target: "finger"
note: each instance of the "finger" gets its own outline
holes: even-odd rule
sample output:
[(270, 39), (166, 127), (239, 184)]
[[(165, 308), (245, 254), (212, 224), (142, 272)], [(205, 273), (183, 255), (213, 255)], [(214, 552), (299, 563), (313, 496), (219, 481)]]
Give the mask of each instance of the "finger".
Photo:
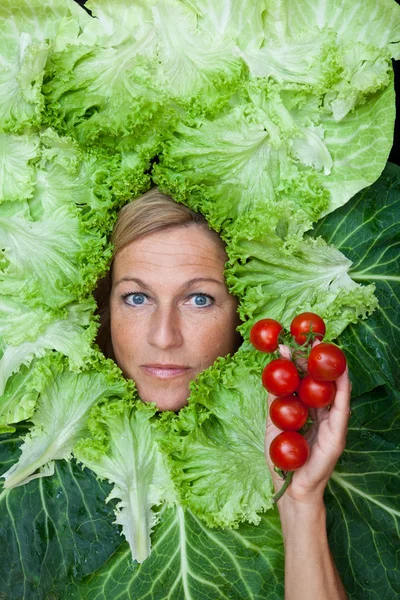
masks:
[(329, 414), (329, 420), (333, 433), (345, 435), (347, 430), (349, 416), (351, 389), (351, 385), (348, 374), (348, 369), (346, 365), (346, 370), (336, 381), (336, 395)]
[(318, 425), (328, 417), (329, 417), (329, 410), (328, 406), (323, 408), (309, 408), (309, 416), (313, 419), (314, 423)]
[[(306, 357), (302, 356), (299, 356), (294, 359), (294, 361), (298, 367), (302, 370), (304, 374), (308, 374), (308, 361)], [(313, 348), (320, 343), (321, 343), (318, 339), (314, 339), (314, 340), (311, 347)]]
[(317, 409), (315, 408), (310, 408), (312, 407), (308, 408), (308, 413), (310, 418), (314, 420), (312, 421), (316, 421), (318, 417)]
[(279, 344), (279, 346), (278, 346), (281, 357), (286, 359), (291, 360), (292, 358), (292, 356), (291, 349), (287, 346), (283, 344)]
[(318, 411), (317, 422), (320, 423), (325, 420), (329, 418), (329, 416), (331, 407), (329, 404), (329, 406), (318, 409)]
[(305, 434), (304, 436), (308, 443), (310, 447), (311, 448), (315, 440), (318, 436), (318, 429), (316, 425), (314, 424)]
[(308, 363), (306, 358), (298, 357), (299, 358), (295, 358), (294, 362), (301, 370), (305, 375), (308, 371)]
[(282, 485), (284, 481), (284, 479), (275, 471), (275, 467), (270, 457), (269, 452), (269, 444), (266, 438), (265, 443), (265, 458), (270, 472), (273, 485), (275, 490), (278, 491)]
[(272, 394), (273, 393), (268, 392), (268, 395), (267, 399), (268, 403), (268, 407), (270, 407), (272, 403), (272, 402), (278, 397)]

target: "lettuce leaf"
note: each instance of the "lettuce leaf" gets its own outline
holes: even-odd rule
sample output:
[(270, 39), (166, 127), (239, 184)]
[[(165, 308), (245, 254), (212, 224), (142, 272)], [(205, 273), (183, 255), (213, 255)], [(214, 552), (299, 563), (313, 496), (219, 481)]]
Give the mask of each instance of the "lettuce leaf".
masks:
[(47, 122), (61, 132), (66, 132), (76, 137), (81, 144), (90, 146), (95, 142), (108, 146), (111, 152), (120, 151), (136, 152), (139, 160), (149, 161), (157, 150), (160, 136), (157, 130), (163, 121), (168, 122), (173, 116), (173, 112), (165, 104), (165, 95), (154, 90), (152, 83), (155, 75), (153, 63), (145, 56), (141, 56), (134, 38), (121, 43), (118, 37), (114, 41), (104, 37), (101, 45), (80, 45), (62, 52), (53, 54), (47, 66), (47, 73), (43, 91), (46, 97), (46, 108)]
[(341, 70), (340, 59), (340, 53), (336, 41), (336, 36), (334, 32), (328, 29), (321, 30), (317, 28), (313, 29), (309, 27), (298, 35), (292, 37), (286, 34), (287, 30), (282, 24), (279, 32), (275, 32), (276, 36), (268, 36), (272, 24), (267, 22), (265, 35), (261, 47), (256, 46), (253, 40), (248, 40), (248, 45), (238, 52), (249, 68), (252, 77), (264, 77), (273, 79), (285, 87), (289, 84), (298, 84), (308, 86), (320, 90), (328, 87), (339, 78)]
[[(103, 266), (97, 267), (85, 258), (98, 255), (100, 260), (106, 242), (92, 230), (87, 230), (79, 220), (76, 211), (72, 206), (64, 205), (54, 211), (51, 215), (38, 221), (30, 221), (17, 215), (7, 218), (0, 217), (0, 233), (5, 248), (4, 257), (6, 264), (0, 272), (0, 280), (3, 294), (15, 295), (19, 292), (21, 299), (33, 303), (41, 303), (53, 308), (61, 307), (83, 296), (88, 291), (93, 289), (99, 274), (109, 259), (109, 254), (104, 253)], [(21, 291), (21, 281), (25, 282)]]
[(28, 419), (32, 416), (35, 407), (39, 392), (31, 384), (35, 374), (34, 363), (28, 367), (23, 365), (14, 376), (9, 379), (4, 391), (0, 397), (0, 433), (11, 432), (15, 431), (16, 427), (9, 424), (15, 424)]
[(71, 133), (83, 144), (90, 145), (94, 142), (114, 150), (134, 152), (141, 159), (148, 162), (158, 151), (161, 138), (160, 131), (172, 127), (182, 112), (201, 113), (221, 104), (234, 92), (243, 74), (243, 62), (232, 53), (233, 42), (228, 39), (215, 40), (205, 31), (198, 31), (195, 13), (192, 8), (174, 0), (162, 0), (154, 2), (135, 1), (134, 9), (124, 2), (110, 8), (110, 4), (93, 2), (88, 5), (98, 20), (98, 30), (95, 35), (88, 35), (84, 29), (75, 48), (53, 53), (48, 61), (43, 89), (46, 99), (46, 117), (48, 122), (60, 131)]
[[(311, 5), (306, 2), (297, 2), (293, 0), (288, 0), (283, 4), (278, 0), (271, 0), (271, 15), (277, 14), (290, 29), (296, 32), (315, 27), (322, 29), (326, 27), (335, 30), (341, 43), (350, 44), (354, 42), (369, 43), (373, 40), (374, 45), (378, 48), (390, 48), (399, 41), (400, 24), (399, 20), (400, 8), (396, 3), (389, 0), (367, 0), (356, 4), (339, 0), (333, 0), (328, 4), (323, 0), (317, 0)], [(265, 22), (270, 23), (269, 18)]]
[(0, 83), (0, 129), (8, 131), (23, 131), (26, 126), (34, 126), (39, 124), (44, 104), (43, 94), (41, 89), (45, 67), (51, 45), (60, 48), (72, 43), (84, 22), (89, 21), (90, 17), (73, 2), (61, 2), (57, 0), (50, 0), (44, 4), (38, 0), (26, 1), (4, 0), (0, 7), (0, 52), (1, 56)]
[(276, 229), (271, 231), (271, 224), (262, 222), (256, 217), (251, 228), (241, 227), (238, 222), (233, 230), (227, 249), (230, 259), (226, 278), (232, 292), (241, 299), (239, 310), (243, 324), (239, 329), (247, 341), (251, 326), (261, 318), (274, 318), (280, 322), (288, 329), (295, 314), (307, 311), (317, 312), (327, 323), (326, 339), (335, 339), (349, 323), (357, 323), (360, 318), (365, 319), (379, 305), (374, 295), (375, 285), (362, 286), (353, 281), (348, 273), (352, 263), (334, 245), (329, 245), (321, 238), (313, 239), (296, 236), (287, 236), (282, 239), (278, 234)]
[(232, 52), (232, 40), (223, 36), (213, 37), (204, 25), (200, 31), (197, 25), (196, 15), (189, 3), (185, 6), (175, 0), (162, 0), (153, 3), (152, 10), (154, 19), (154, 23), (159, 41), (158, 55), (162, 81), (170, 97), (185, 105), (195, 104), (195, 112), (212, 109), (214, 105), (221, 102), (220, 95), (227, 91), (232, 94), (241, 78), (242, 70), (242, 63)]
[[(152, 20), (148, 7), (135, 5), (135, 10), (131, 10), (122, 3), (113, 7), (113, 15), (107, 14), (107, 4), (103, 3), (98, 9), (100, 18), (95, 18), (82, 29), (74, 48), (69, 47), (57, 52), (53, 52), (47, 64), (43, 90), (46, 100), (45, 117), (48, 123), (62, 133), (66, 132), (76, 137), (82, 145), (91, 148), (94, 143), (105, 145), (113, 155), (116, 151), (134, 153), (143, 171), (147, 169), (149, 161), (157, 151), (160, 138), (160, 131), (171, 119), (176, 118), (174, 109), (168, 103), (164, 88), (155, 86), (158, 64), (156, 53)], [(95, 15), (97, 8), (95, 3), (92, 9)]]
[(357, 106), (363, 104), (369, 95), (385, 88), (390, 84), (391, 59), (399, 56), (399, 33), (400, 9), (395, 3), (385, 0), (369, 0), (355, 9), (353, 4), (334, 1), (327, 5), (318, 1), (312, 9), (304, 3), (284, 2), (272, 0), (268, 5), (264, 26), (264, 39), (260, 43), (249, 42), (248, 47), (241, 47), (240, 53), (254, 77), (270, 77), (287, 87), (310, 85), (324, 92), (323, 109), (333, 115), (335, 121), (339, 121)]
[[(367, 20), (359, 18), (353, 3), (331, 3), (328, 9), (323, 2), (315, 12), (301, 3), (271, 1), (261, 19), (261, 8), (246, 7), (254, 20), (255, 35), (243, 38), (239, 32), (231, 3), (221, 2), (217, 10), (206, 0), (195, 0), (189, 4), (196, 7), (202, 27), (208, 21), (216, 37), (228, 33), (237, 43), (235, 53), (243, 58), (250, 71), (249, 81), (231, 98), (227, 107), (206, 117), (180, 121), (165, 144), (160, 163), (154, 170), (155, 181), (165, 190), (192, 207), (205, 213), (213, 227), (219, 229), (250, 210), (257, 211), (264, 206), (291, 201), (313, 221), (343, 205), (357, 192), (375, 181), (382, 171), (390, 151), (395, 112), (391, 58), (398, 55), (400, 8), (390, 1), (368, 2), (369, 11)], [(343, 10), (349, 20), (343, 24)], [(360, 11), (366, 13), (365, 3)]]
[(199, 7), (191, 2), (179, 2), (175, 0), (154, 0), (150, 1), (138, 0), (132, 4), (125, 1), (117, 5), (110, 3), (93, 0), (87, 4), (109, 33), (118, 31), (118, 36), (122, 36), (120, 23), (124, 22), (123, 31), (129, 26), (130, 36), (137, 40), (137, 55), (152, 57), (156, 68), (153, 79), (153, 87), (166, 94), (167, 102), (174, 100), (193, 113), (207, 111), (222, 102), (226, 94), (232, 94), (242, 76), (243, 66), (242, 62), (233, 52), (233, 42), (231, 32), (219, 30), (217, 35), (213, 35), (209, 25), (209, 11), (203, 13), (204, 21), (199, 16)]
[(157, 407), (126, 399), (99, 405), (92, 409), (88, 424), (92, 436), (80, 440), (74, 449), (74, 455), (86, 466), (93, 470), (100, 478), (106, 479), (115, 486), (106, 501), (113, 499), (120, 500), (116, 506), (116, 523), (122, 526), (122, 532), (130, 546), (133, 560), (141, 563), (150, 555), (151, 549), (150, 534), (159, 520), (159, 515), (152, 509), (162, 503), (169, 505), (176, 504), (176, 494), (163, 456), (158, 448), (157, 433), (152, 421)]
[(37, 156), (39, 140), (35, 137), (27, 135), (9, 135), (4, 133), (0, 133), (0, 159), (2, 167), (2, 177), (0, 183), (0, 202), (18, 200), (31, 197), (33, 193), (35, 170), (32, 162)]
[(181, 410), (177, 416), (165, 415), (159, 425), (169, 434), (160, 440), (163, 448), (168, 455), (174, 481), (178, 486), (182, 504), (212, 527), (237, 527), (240, 522), (245, 520), (255, 524), (260, 522), (260, 513), (272, 508), (273, 485), (266, 464), (264, 453), (264, 443), (266, 416), (266, 393), (261, 384), (262, 357), (256, 352), (239, 352), (232, 358), (218, 359), (214, 365), (201, 374), (191, 386), (189, 405)]
[(50, 128), (39, 132), (31, 132), (19, 136), (5, 133), (0, 134), (4, 156), (3, 166), (4, 172), (2, 195), (5, 202), (0, 204), (0, 233), (2, 240), (0, 271), (2, 294), (14, 295), (18, 293), (23, 301), (27, 301), (33, 305), (42, 304), (57, 309), (91, 292), (109, 263), (111, 252), (105, 236), (109, 233), (116, 218), (115, 208), (132, 195), (145, 190), (148, 186), (148, 178), (138, 164), (134, 164), (129, 156), (108, 157), (101, 150), (85, 152), (80, 149), (73, 139), (59, 136)]
[(18, 461), (1, 476), (5, 479), (4, 487), (8, 489), (27, 483), (35, 478), (52, 475), (54, 471), (54, 459), (69, 459), (73, 448), (80, 438), (88, 433), (87, 417), (91, 408), (101, 400), (118, 397), (123, 398), (128, 396), (133, 386), (122, 380), (119, 370), (113, 362), (100, 357), (94, 362), (92, 369), (78, 374), (69, 371), (67, 361), (59, 355), (53, 354), (39, 364), (35, 372), (36, 381), (34, 386), (40, 393), (31, 420), (33, 425), (21, 446), (21, 455)]
[[(121, 40), (130, 36), (130, 32), (134, 31), (136, 39), (141, 40), (144, 45), (147, 38), (147, 45), (151, 52), (152, 42), (153, 44), (152, 27), (153, 23), (151, 13), (151, 8), (152, 2), (145, 3), (138, 0), (119, 0), (117, 8), (112, 0), (88, 0), (85, 4), (85, 8), (89, 10), (94, 17), (93, 22), (97, 32), (101, 35), (105, 34), (113, 38), (116, 33)], [(81, 37), (85, 38), (86, 29)]]
[(149, 178), (143, 173), (143, 164), (128, 154), (112, 155), (97, 148), (86, 151), (71, 137), (58, 135), (53, 129), (47, 128), (40, 132), (40, 159), (36, 167), (33, 195), (29, 200), (30, 213), (33, 220), (38, 220), (49, 217), (56, 210), (66, 205), (75, 206), (80, 220), (93, 231), (109, 233), (115, 220), (116, 207), (127, 200), (147, 190), (149, 186)]
[[(289, 97), (282, 98), (279, 88), (273, 85), (266, 87), (265, 83), (251, 83), (243, 87), (241, 95), (230, 109), (222, 112), (214, 118), (199, 118), (190, 124), (180, 123), (171, 137), (164, 145), (160, 163), (154, 167), (154, 179), (160, 187), (191, 207), (204, 213), (213, 227), (218, 229), (250, 211), (256, 211), (265, 206), (273, 208), (281, 202), (290, 203), (313, 220), (317, 219), (328, 206), (328, 194), (318, 180), (310, 161), (310, 153), (315, 153), (315, 164), (330, 171), (331, 163), (330, 153), (323, 149), (323, 141), (316, 142), (313, 131), (319, 123), (318, 100), (310, 94), (298, 95), (295, 107)], [(290, 149), (294, 140), (304, 140), (308, 135), (313, 136), (314, 150), (310, 149), (304, 162), (296, 158), (299, 149)]]
[(93, 313), (95, 306), (93, 299), (78, 303), (72, 303), (62, 310), (52, 312), (47, 306), (38, 306), (34, 308), (5, 296), (0, 296), (0, 403), (8, 378), (24, 365), (28, 366), (34, 358), (42, 357), (49, 351), (55, 350), (68, 357), (71, 370), (79, 370), (86, 364), (93, 355), (94, 351), (92, 345), (97, 329), (97, 324), (93, 318)]
[(357, 107), (338, 122), (329, 111), (323, 110), (323, 97), (314, 90), (286, 90), (266, 80), (247, 83), (232, 100), (230, 107), (211, 117), (180, 122), (164, 144), (159, 164), (154, 166), (154, 179), (163, 190), (191, 207), (204, 213), (213, 227), (219, 230), (249, 212), (256, 212), (266, 207), (272, 212), (281, 203), (290, 204), (305, 217), (315, 221), (345, 203), (357, 192), (375, 181), (383, 169), (390, 150), (395, 112), (392, 76), (387, 86), (368, 97), (368, 102)]
[(325, 134), (325, 142), (333, 159), (332, 175), (324, 180), (324, 188), (329, 191), (330, 198), (329, 207), (322, 213), (325, 215), (344, 205), (358, 192), (376, 181), (384, 168), (389, 154), (392, 141), (395, 113), (393, 81), (393, 74), (391, 74), (388, 86), (370, 96), (368, 101), (355, 108), (336, 125), (335, 120), (322, 116), (322, 124)]

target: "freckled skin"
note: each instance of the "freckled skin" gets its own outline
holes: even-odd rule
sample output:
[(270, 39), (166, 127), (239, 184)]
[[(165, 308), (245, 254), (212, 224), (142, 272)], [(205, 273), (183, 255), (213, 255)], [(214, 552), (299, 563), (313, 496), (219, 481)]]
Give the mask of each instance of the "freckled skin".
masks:
[[(126, 376), (135, 381), (141, 398), (146, 402), (155, 402), (160, 410), (178, 410), (186, 404), (189, 393), (189, 382), (214, 362), (217, 357), (232, 353), (237, 349), (239, 339), (236, 329), (240, 322), (237, 313), (237, 299), (229, 293), (224, 280), (223, 272), (227, 256), (220, 240), (216, 234), (199, 225), (192, 225), (188, 227), (178, 227), (148, 235), (127, 245), (115, 255), (112, 273), (112, 287), (110, 299), (111, 335), (116, 361)], [(178, 365), (186, 368), (175, 377), (163, 378), (148, 372), (147, 365)], [(123, 298), (123, 294), (132, 294)]]

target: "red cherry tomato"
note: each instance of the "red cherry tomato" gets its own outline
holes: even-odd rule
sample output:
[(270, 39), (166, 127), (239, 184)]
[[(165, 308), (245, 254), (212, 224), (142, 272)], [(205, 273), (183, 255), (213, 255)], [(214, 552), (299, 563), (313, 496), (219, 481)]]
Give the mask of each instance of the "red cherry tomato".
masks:
[(333, 344), (327, 343), (322, 343), (317, 345), (311, 350), (308, 361), (308, 373), (315, 379), (326, 381), (333, 381), (342, 375), (346, 368), (346, 359), (344, 353), (338, 347)]
[(273, 352), (278, 349), (278, 338), (280, 333), (283, 329), (282, 325), (274, 319), (270, 319), (263, 319), (255, 323), (251, 329), (250, 334), (250, 342), (257, 350), (268, 353)]
[(310, 450), (307, 442), (301, 434), (293, 431), (284, 431), (272, 440), (269, 450), (270, 457), (275, 466), (286, 471), (292, 471), (297, 469), (304, 465), (308, 458)]
[(297, 393), (300, 399), (306, 406), (314, 408), (321, 408), (327, 406), (333, 402), (336, 394), (336, 384), (332, 381), (324, 381), (316, 380), (309, 374), (301, 380)]
[(300, 378), (296, 367), (294, 363), (287, 359), (278, 358), (272, 361), (264, 368), (262, 375), (262, 382), (267, 391), (277, 396), (285, 396), (294, 393), (297, 389), (300, 382)]
[(280, 429), (288, 431), (297, 431), (303, 427), (307, 420), (308, 414), (308, 408), (294, 395), (276, 398), (271, 404), (269, 413), (272, 422)]
[(311, 333), (318, 334), (314, 337), (309, 339), (309, 342), (316, 338), (322, 340), (325, 334), (326, 330), (325, 324), (322, 318), (317, 314), (310, 312), (304, 312), (294, 317), (290, 326), (290, 333), (298, 344), (303, 345), (307, 340), (307, 334)]

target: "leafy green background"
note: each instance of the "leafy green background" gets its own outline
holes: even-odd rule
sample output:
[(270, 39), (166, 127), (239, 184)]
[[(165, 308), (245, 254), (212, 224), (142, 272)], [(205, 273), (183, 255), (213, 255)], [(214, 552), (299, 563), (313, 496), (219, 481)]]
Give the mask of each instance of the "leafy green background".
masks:
[[(178, 508), (165, 510), (153, 536), (153, 553), (140, 567), (131, 561), (128, 544), (123, 542), (113, 521), (112, 504), (103, 503), (111, 488), (108, 484), (98, 482), (93, 474), (72, 462), (56, 461), (56, 476), (33, 481), (26, 485), (1, 494), (0, 549), (1, 576), (0, 587), (6, 598), (34, 600), (66, 598), (153, 600), (167, 598), (204, 600), (230, 598), (283, 599), (283, 548), (278, 515), (270, 511), (264, 515), (259, 526), (243, 525), (237, 530), (210, 529), (190, 513)], [(350, 598), (356, 600), (392, 600), (400, 595), (399, 535), (400, 503), (400, 392), (396, 389), (399, 321), (398, 293), (399, 279), (399, 234), (400, 168), (389, 164), (379, 181), (319, 223), (314, 233), (337, 245), (353, 262), (352, 273), (361, 280), (375, 282), (381, 306), (368, 320), (347, 328), (339, 339), (348, 356), (354, 387), (351, 417), (346, 448), (337, 465), (326, 490), (327, 522), (330, 547)], [(22, 435), (26, 433), (27, 425), (21, 425), (13, 436), (3, 436), (0, 445), (0, 461), (6, 467), (16, 460)]]
[(400, 395), (389, 388), (382, 386), (353, 400), (352, 411), (346, 447), (330, 479), (325, 497), (328, 514), (329, 543), (349, 597), (359, 600), (392, 600), (400, 595), (399, 559), (400, 497)]
[(388, 163), (380, 178), (371, 186), (360, 192), (347, 204), (318, 222), (313, 232), (314, 237), (321, 236), (329, 243), (334, 245), (347, 257), (354, 262), (348, 274), (357, 282), (364, 284), (372, 283), (376, 284), (376, 295), (379, 301), (379, 307), (370, 318), (355, 325), (349, 325), (340, 337), (340, 342), (348, 357), (353, 385), (353, 395), (356, 396), (386, 382), (394, 389), (399, 389), (400, 377), (399, 360), (400, 350), (400, 168), (396, 165)]
[(165, 511), (162, 524), (154, 537), (153, 551), (149, 559), (139, 568), (132, 565), (128, 544), (123, 544), (102, 569), (77, 587), (73, 598), (101, 599), (116, 598), (152, 599), (183, 598), (200, 600), (217, 599), (243, 599), (260, 600), (266, 598), (277, 599), (283, 596), (283, 551), (278, 514), (274, 511), (264, 516), (259, 527), (244, 525), (237, 530), (211, 530), (189, 512), (184, 513), (180, 507)]
[[(153, 553), (140, 567), (132, 561), (129, 545), (121, 540), (118, 529), (113, 523), (112, 503), (103, 502), (111, 489), (108, 484), (98, 482), (91, 471), (81, 469), (75, 462), (57, 461), (55, 475), (50, 478), (42, 478), (1, 494), (0, 555), (1, 570), (0, 591), (6, 592), (6, 598), (33, 600), (76, 598), (112, 598), (159, 599), (163, 598), (230, 599), (252, 598), (259, 600), (266, 597), (277, 600), (283, 597), (283, 545), (277, 511), (268, 511), (258, 527), (245, 524), (236, 530), (209, 529), (194, 516), (180, 508), (163, 509), (162, 519), (153, 536)], [(19, 426), (17, 432), (11, 437), (2, 436), (0, 444), (0, 462), (6, 465), (15, 462), (22, 436), (27, 428)], [(94, 573), (81, 583), (82, 577)]]
[[(0, 589), (8, 600), (33, 600), (77, 598), (152, 600), (165, 598), (186, 599), (283, 598), (283, 547), (277, 512), (267, 512), (259, 526), (243, 525), (237, 530), (209, 529), (195, 517), (179, 508), (166, 510), (153, 536), (154, 553), (140, 567), (132, 563), (126, 542), (122, 543), (118, 528), (113, 523), (113, 505), (104, 503), (111, 486), (98, 482), (92, 472), (80, 468), (75, 462), (57, 461), (55, 476), (36, 480), (24, 486), (1, 493), (0, 552)], [(359, 281), (375, 283), (380, 307), (369, 319), (346, 329), (339, 339), (348, 356), (354, 390), (347, 446), (331, 478), (326, 493), (330, 547), (350, 598), (358, 600), (391, 600), (400, 595), (399, 535), (400, 395), (398, 391), (399, 319), (399, 236), (400, 168), (389, 164), (377, 182), (320, 222), (313, 233), (334, 244), (354, 262), (350, 273)], [(26, 434), (27, 425), (20, 425), (14, 435), (1, 437), (0, 461), (6, 468), (16, 460), (22, 435)]]
[[(10, 600), (53, 600), (71, 598), (187, 599), (262, 598), (281, 599), (283, 595), (283, 549), (277, 512), (267, 512), (259, 526), (243, 525), (235, 531), (209, 530), (190, 513), (182, 513), (181, 508), (165, 510), (153, 536), (154, 552), (140, 568), (131, 562), (127, 546), (114, 522), (113, 503), (104, 504), (111, 487), (97, 480), (92, 472), (81, 469), (75, 462), (57, 461), (54, 477), (34, 480), (25, 486), (0, 493), (0, 596)], [(390, 600), (400, 595), (398, 555), (399, 539), (399, 395), (398, 391), (399, 269), (399, 169), (389, 164), (380, 180), (318, 224), (312, 235), (321, 235), (354, 261), (352, 275), (357, 282), (375, 282), (381, 308), (367, 321), (347, 328), (339, 340), (348, 355), (354, 387), (353, 410), (346, 449), (339, 461), (326, 492), (329, 540), (336, 563), (351, 598)], [(76, 174), (70, 164), (72, 179), (63, 175), (63, 186), (59, 185), (59, 167), (50, 167), (44, 181), (52, 184), (57, 192), (71, 181), (71, 196), (79, 206), (84, 198), (91, 210), (85, 215), (90, 223), (108, 221), (98, 216), (102, 205), (106, 216), (110, 203), (108, 183), (102, 179), (116, 172), (109, 182), (120, 203), (149, 183), (148, 167), (159, 146), (158, 130), (171, 116), (163, 110), (163, 98), (156, 97), (150, 106), (154, 109), (153, 122), (137, 132), (147, 140), (139, 155), (124, 156), (122, 169), (118, 158), (110, 172), (111, 156), (105, 169), (101, 157), (77, 161), (84, 191), (80, 200)], [(34, 7), (29, 11), (27, 2), (17, 11), (12, 0), (7, 0), (2, 8), (16, 20), (12, 27), (4, 25), (4, 41), (10, 45), (14, 68), (7, 73), (13, 87), (20, 67), (19, 31), (35, 31), (32, 58), (44, 54), (58, 24), (69, 12), (68, 5), (46, 2), (44, 14), (37, 18)], [(6, 101), (1, 112), (8, 129), (22, 132), (26, 126), (39, 124), (44, 99), (41, 95), (41, 68), (38, 63), (35, 77), (19, 80), (25, 90), (32, 92), (29, 103), (12, 93), (12, 102), (23, 107), (10, 118)], [(0, 437), (0, 461), (6, 470), (18, 457), (21, 437), (27, 433), (28, 425), (20, 425), (14, 435)], [(90, 141), (90, 154), (98, 141), (108, 148), (115, 146), (112, 109), (103, 115), (98, 140)], [(8, 199), (15, 203), (15, 209), (4, 205), (10, 217), (28, 201), (17, 202), (20, 194), (13, 193)], [(93, 100), (87, 87), (75, 95), (77, 110), (82, 109), (82, 99)], [(131, 147), (130, 127), (126, 139), (117, 131), (120, 152)], [(36, 195), (28, 202), (35, 219), (40, 217), (40, 203)], [(74, 129), (81, 141), (91, 129), (91, 114), (87, 114), (89, 126)], [(100, 190), (101, 202), (86, 194), (91, 185)], [(61, 161), (62, 147), (54, 136), (54, 152)], [(372, 148), (368, 158), (374, 159), (374, 135), (367, 128)], [(47, 112), (53, 100), (51, 86), (47, 85)], [(32, 65), (25, 61), (23, 75), (30, 75)], [(43, 180), (39, 200), (53, 200), (53, 195), (43, 196)], [(66, 82), (66, 98), (71, 101), (74, 97)], [(362, 162), (362, 170), (372, 176), (369, 165)], [(101, 2), (113, 12), (118, 4)], [(69, 75), (63, 67), (59, 74), (62, 80)], [(46, 152), (51, 158), (53, 145), (49, 142)], [(46, 82), (53, 77), (51, 62)], [(64, 126), (49, 118), (51, 126)], [(347, 158), (349, 148), (340, 146)], [(368, 26), (377, 29), (372, 17)], [(82, 10), (79, 19), (83, 24), (85, 14)], [(90, 72), (96, 86), (100, 81)], [(98, 255), (104, 260), (103, 245)], [(129, 119), (122, 119), (124, 129)], [(19, 279), (15, 288), (21, 292)]]
[[(151, 600), (169, 598), (201, 599), (283, 599), (283, 547), (277, 511), (270, 511), (264, 515), (259, 526), (244, 524), (237, 530), (210, 529), (188, 512), (184, 513), (181, 508), (163, 509), (162, 519), (153, 536), (153, 553), (142, 566), (132, 563), (128, 544), (122, 541), (113, 523), (112, 507), (103, 502), (111, 486), (97, 482), (91, 471), (82, 471), (74, 462), (56, 461), (56, 476), (35, 481), (1, 495), (1, 560), (3, 576), (0, 585), (10, 599), (116, 599)], [(399, 431), (400, 427), (399, 395), (383, 385), (353, 400), (352, 414), (347, 446), (338, 463), (326, 492), (329, 543), (350, 599), (391, 600), (400, 594), (398, 552), (400, 469)], [(0, 444), (1, 460), (11, 462), (17, 452), (19, 437), (16, 433), (12, 438), (4, 438)]]
[(326, 495), (330, 544), (350, 598), (373, 600), (384, 599), (390, 600), (400, 596), (399, 532), (400, 528), (400, 397), (399, 389), (400, 271), (400, 167), (388, 163), (380, 178), (370, 187), (357, 194), (346, 206), (335, 211), (317, 224), (313, 233), (338, 247), (353, 263), (349, 273), (356, 282), (375, 284), (379, 307), (368, 319), (347, 327), (339, 339), (348, 359), (353, 388), (352, 411), (346, 447), (329, 482)]
[[(113, 524), (113, 506), (104, 502), (112, 486), (97, 481), (93, 472), (77, 466), (74, 462), (56, 461), (54, 476), (41, 478), (11, 490), (3, 490), (0, 496), (1, 523), (0, 528), (0, 589), (7, 599), (39, 599), (64, 597), (62, 591), (67, 580), (76, 577), (80, 578), (100, 567), (121, 542), (119, 532)], [(27, 433), (27, 425), (19, 425), (16, 433), (11, 436), (1, 436), (0, 449), (0, 463), (6, 467), (14, 463), (18, 457), (21, 437)]]

